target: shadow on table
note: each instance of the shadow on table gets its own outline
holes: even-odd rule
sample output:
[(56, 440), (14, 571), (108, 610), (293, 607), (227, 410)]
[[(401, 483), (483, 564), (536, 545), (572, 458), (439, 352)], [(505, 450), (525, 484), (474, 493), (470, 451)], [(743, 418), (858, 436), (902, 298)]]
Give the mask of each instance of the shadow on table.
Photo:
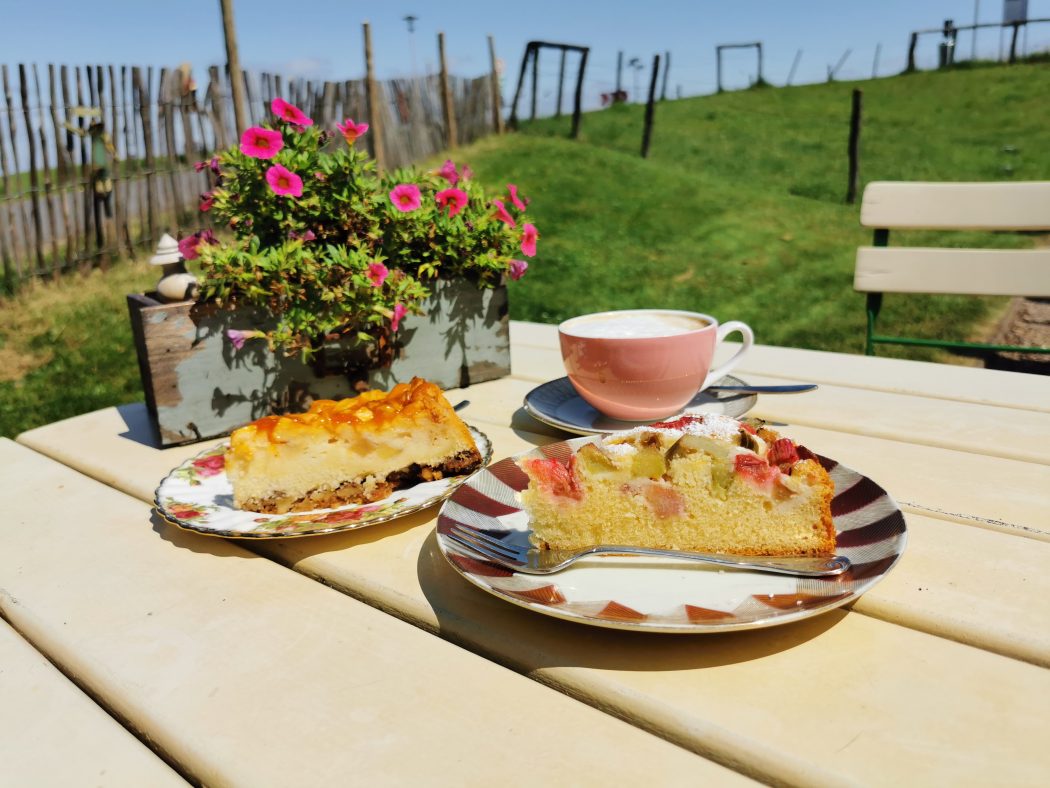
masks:
[(580, 667), (627, 671), (670, 671), (713, 667), (749, 661), (787, 650), (821, 635), (848, 615), (844, 610), (835, 610), (800, 622), (762, 629), (714, 634), (670, 634), (614, 630), (570, 622), (527, 610), (497, 598), (476, 587), (452, 569), (439, 550), (434, 533), (429, 534), (416, 562), (420, 586), (437, 618), (440, 635), (520, 672), (559, 667)]
[(115, 408), (127, 427), (126, 431), (119, 433), (119, 437), (153, 448), (162, 448), (157, 440), (144, 403), (132, 403), (118, 406)]
[(373, 542), (399, 534), (432, 520), (437, 512), (433, 506), (424, 510), (388, 522), (332, 534), (297, 537), (232, 539), (224, 536), (212, 536), (184, 529), (170, 522), (155, 508), (151, 511), (151, 522), (153, 529), (166, 541), (179, 548), (221, 556), (235, 555), (243, 557), (246, 550), (252, 557), (267, 557), (293, 569), (298, 561), (325, 553), (334, 552)]
[(563, 440), (579, 436), (567, 432), (539, 421), (533, 417), (523, 408), (518, 408), (511, 416), (510, 426), (517, 436), (536, 445), (549, 442), (545, 440), (536, 440), (540, 435), (558, 440)]
[(180, 549), (188, 550), (196, 553), (213, 555), (219, 557), (246, 558), (259, 558), (254, 552), (241, 549), (247, 546), (242, 543), (222, 537), (213, 537), (183, 529), (167, 521), (157, 510), (152, 509), (150, 522), (154, 531), (165, 541)]

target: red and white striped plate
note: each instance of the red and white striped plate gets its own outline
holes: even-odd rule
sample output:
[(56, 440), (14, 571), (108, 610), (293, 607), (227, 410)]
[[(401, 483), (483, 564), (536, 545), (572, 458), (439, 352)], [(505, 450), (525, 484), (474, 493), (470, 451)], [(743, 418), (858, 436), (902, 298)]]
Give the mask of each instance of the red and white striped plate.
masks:
[(829, 578), (800, 578), (639, 557), (599, 557), (587, 559), (553, 576), (525, 575), (467, 553), (445, 535), (452, 525), (478, 530), (513, 545), (527, 545), (530, 533), (529, 517), (519, 504), (518, 494), (529, 482), (516, 461), (525, 457), (554, 457), (564, 462), (579, 446), (599, 439), (593, 436), (548, 445), (485, 467), (457, 489), (441, 508), (437, 529), (439, 547), (454, 569), (482, 590), (530, 610), (576, 622), (611, 628), (673, 633), (709, 633), (772, 626), (805, 619), (850, 603), (884, 577), (900, 558), (907, 540), (905, 518), (892, 498), (872, 480), (834, 460), (818, 457), (836, 484), (832, 508), (839, 554), (849, 557), (853, 567), (844, 574)]

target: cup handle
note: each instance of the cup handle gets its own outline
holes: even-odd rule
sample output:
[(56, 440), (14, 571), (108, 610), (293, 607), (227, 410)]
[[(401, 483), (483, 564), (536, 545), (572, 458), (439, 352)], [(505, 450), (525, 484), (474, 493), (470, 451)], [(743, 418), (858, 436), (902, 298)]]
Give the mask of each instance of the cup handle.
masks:
[(728, 334), (738, 331), (742, 336), (743, 340), (741, 348), (725, 363), (709, 372), (703, 383), (702, 390), (726, 375), (737, 366), (745, 354), (753, 346), (754, 338), (752, 329), (746, 324), (740, 321), (730, 321), (719, 326), (717, 331), (716, 346), (723, 341)]

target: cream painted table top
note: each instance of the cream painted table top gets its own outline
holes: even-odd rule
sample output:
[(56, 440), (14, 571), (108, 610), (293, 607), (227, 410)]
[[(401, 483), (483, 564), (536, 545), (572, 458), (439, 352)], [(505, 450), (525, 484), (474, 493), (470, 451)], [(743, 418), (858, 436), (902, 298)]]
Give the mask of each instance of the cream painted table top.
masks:
[[(142, 404), (106, 409), (31, 431), (0, 445), (5, 500), (15, 504), (0, 528), (0, 613), (32, 645), (185, 778), (211, 783), (272, 783), (356, 777), (361, 781), (534, 782), (569, 784), (647, 779), (658, 783), (772, 781), (794, 784), (1045, 784), (1050, 774), (1050, 748), (1044, 746), (1050, 675), (1050, 377), (758, 346), (735, 373), (749, 382), (819, 382), (818, 392), (760, 399), (752, 414), (787, 425), (781, 431), (873, 478), (903, 506), (909, 527), (909, 548), (889, 576), (849, 608), (785, 627), (711, 636), (652, 635), (584, 627), (509, 606), (462, 581), (438, 553), (433, 534), (436, 508), (359, 531), (297, 540), (237, 543), (182, 532), (149, 515), (156, 482), (203, 444), (160, 451), (152, 446)], [(462, 416), (491, 436), (496, 459), (566, 436), (529, 418), (520, 404), (533, 386), (562, 374), (554, 326), (512, 322), (512, 376), (448, 394), (470, 402)]]

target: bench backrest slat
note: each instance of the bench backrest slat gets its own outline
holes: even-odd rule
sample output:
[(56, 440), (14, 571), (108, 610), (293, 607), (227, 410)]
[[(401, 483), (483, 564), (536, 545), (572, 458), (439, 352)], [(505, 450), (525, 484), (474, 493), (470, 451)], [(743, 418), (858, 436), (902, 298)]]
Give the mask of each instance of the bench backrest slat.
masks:
[(865, 187), (860, 218), (862, 226), (873, 228), (902, 229), (1050, 230), (1050, 181), (986, 183), (872, 182)]
[(867, 292), (923, 293), (1044, 297), (1050, 296), (1050, 249), (1028, 250), (1006, 250), (887, 247), (859, 247), (857, 254), (854, 283), (855, 291)]

